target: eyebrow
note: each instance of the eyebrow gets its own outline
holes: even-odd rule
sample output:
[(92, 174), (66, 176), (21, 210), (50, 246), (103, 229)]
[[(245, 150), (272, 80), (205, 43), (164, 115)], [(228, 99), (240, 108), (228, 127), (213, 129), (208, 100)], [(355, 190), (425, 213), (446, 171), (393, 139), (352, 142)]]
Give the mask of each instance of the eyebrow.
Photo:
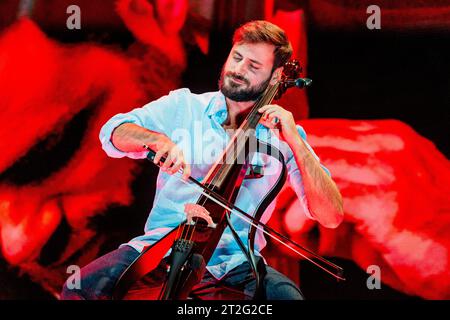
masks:
[[(249, 59), (251, 62), (260, 66), (262, 65), (262, 63), (258, 61), (253, 59)], [(233, 53), (239, 55), (237, 56), (242, 57), (242, 53), (241, 55), (237, 50), (233, 50)]]

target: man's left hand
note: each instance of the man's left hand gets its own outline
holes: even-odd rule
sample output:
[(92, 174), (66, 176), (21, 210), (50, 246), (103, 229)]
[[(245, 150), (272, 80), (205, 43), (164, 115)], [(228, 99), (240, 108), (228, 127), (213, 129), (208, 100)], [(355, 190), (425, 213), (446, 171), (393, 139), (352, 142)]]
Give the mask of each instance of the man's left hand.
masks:
[(293, 114), (285, 109), (278, 105), (266, 105), (261, 108), (257, 111), (264, 114), (263, 115), (260, 122), (264, 125), (269, 128), (282, 140), (286, 142), (290, 145), (292, 144), (294, 140), (298, 135), (298, 133), (294, 119)]

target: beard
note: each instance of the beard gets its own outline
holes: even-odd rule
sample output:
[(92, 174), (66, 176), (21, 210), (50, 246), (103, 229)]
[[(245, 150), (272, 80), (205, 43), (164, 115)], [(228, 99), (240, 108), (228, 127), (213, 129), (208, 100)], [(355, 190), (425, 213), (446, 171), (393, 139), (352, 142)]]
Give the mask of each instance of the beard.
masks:
[[(261, 96), (268, 86), (270, 82), (271, 77), (262, 83), (256, 86), (251, 86), (248, 80), (244, 77), (235, 73), (231, 72), (225, 73), (223, 68), (221, 74), (219, 81), (219, 88), (222, 93), (228, 98), (234, 101), (238, 102), (251, 101), (255, 101)], [(226, 81), (226, 78), (240, 80), (244, 82), (243, 84), (239, 84), (235, 82), (231, 81)]]

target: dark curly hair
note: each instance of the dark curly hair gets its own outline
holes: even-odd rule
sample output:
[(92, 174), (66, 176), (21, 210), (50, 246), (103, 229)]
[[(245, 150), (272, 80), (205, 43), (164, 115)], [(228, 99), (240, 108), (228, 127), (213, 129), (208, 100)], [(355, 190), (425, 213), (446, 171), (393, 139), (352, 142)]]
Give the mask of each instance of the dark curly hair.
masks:
[(274, 61), (273, 70), (285, 64), (289, 60), (292, 55), (292, 46), (285, 33), (282, 29), (274, 24), (264, 20), (256, 20), (248, 22), (241, 26), (234, 32), (233, 39), (233, 45), (237, 43), (258, 43), (263, 42), (271, 44), (275, 46), (274, 55)]

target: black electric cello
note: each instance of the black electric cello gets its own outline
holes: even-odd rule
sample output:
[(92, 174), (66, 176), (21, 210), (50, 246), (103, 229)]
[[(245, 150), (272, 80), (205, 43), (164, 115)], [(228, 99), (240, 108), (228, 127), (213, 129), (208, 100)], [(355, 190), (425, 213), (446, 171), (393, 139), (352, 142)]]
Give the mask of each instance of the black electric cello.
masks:
[[(338, 279), (343, 280), (341, 268), (296, 243), (259, 221), (262, 214), (281, 189), (286, 178), (286, 171), (282, 153), (277, 149), (256, 139), (254, 132), (262, 116), (258, 109), (278, 98), (290, 87), (304, 88), (310, 84), (311, 80), (298, 77), (301, 69), (297, 61), (291, 61), (285, 64), (283, 74), (280, 80), (269, 86), (255, 104), (201, 184), (191, 176), (186, 183), (202, 191), (196, 204), (190, 204), (184, 221), (153, 245), (146, 247), (136, 259), (123, 273), (116, 284), (112, 299), (122, 299), (136, 282), (159, 266), (162, 261), (167, 264), (167, 275), (159, 296), (159, 300), (174, 300), (187, 299), (193, 287), (202, 279), (205, 269), (226, 227), (230, 227), (232, 233), (250, 264), (256, 279), (256, 292), (261, 286), (263, 276), (256, 264), (253, 252), (255, 234), (258, 229)], [(282, 167), (278, 180), (258, 206), (252, 216), (233, 205), (249, 166), (249, 161), (255, 152), (262, 152), (274, 157), (281, 163)], [(247, 247), (237, 236), (231, 223), (230, 214), (235, 214), (250, 224)], [(145, 145), (149, 152), (147, 158), (153, 162), (155, 152)], [(169, 250), (172, 250), (168, 259), (162, 260)]]

